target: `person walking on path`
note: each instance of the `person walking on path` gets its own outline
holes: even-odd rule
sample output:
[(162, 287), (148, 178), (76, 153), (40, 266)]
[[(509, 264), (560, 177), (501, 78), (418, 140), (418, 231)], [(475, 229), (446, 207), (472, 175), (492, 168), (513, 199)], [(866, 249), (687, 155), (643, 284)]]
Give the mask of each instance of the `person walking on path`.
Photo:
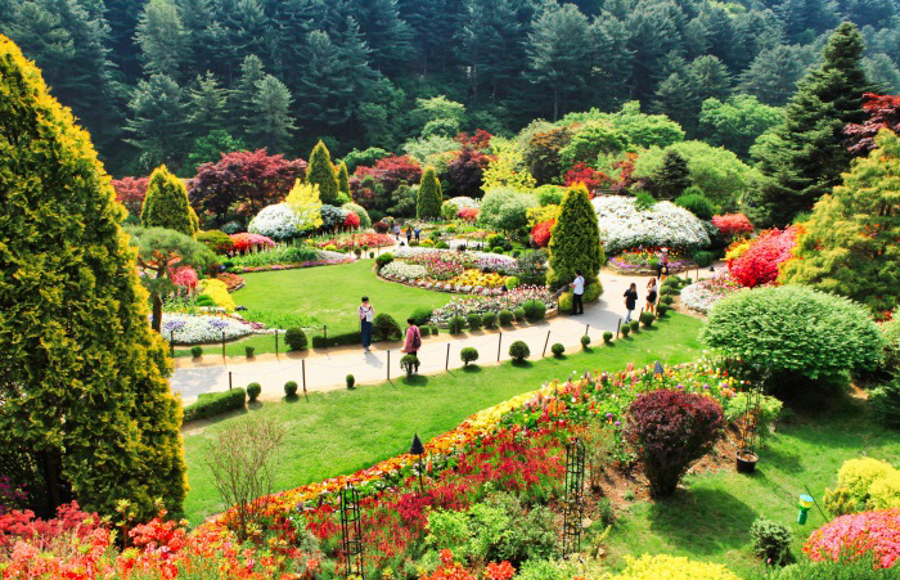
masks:
[(417, 225), (414, 230), (415, 238), (418, 243), (420, 240), (421, 230), (421, 226)]
[(413, 318), (407, 319), (408, 325), (404, 347), (401, 351), (406, 354), (417, 356), (417, 353), (422, 344), (421, 333)]
[(656, 309), (656, 303), (658, 292), (656, 282), (656, 278), (651, 277), (648, 283), (647, 288), (648, 291), (646, 309), (647, 311), (655, 313)]
[(575, 271), (576, 276), (575, 280), (570, 285), (573, 291), (573, 298), (572, 302), (573, 310), (573, 315), (584, 314), (583, 300), (583, 296), (585, 289), (585, 280), (580, 270)]
[(367, 296), (363, 296), (361, 300), (361, 304), (358, 308), (358, 313), (360, 324), (362, 339), (362, 345), (364, 352), (370, 352), (370, 346), (372, 337), (373, 323), (375, 314), (375, 310), (371, 305)]
[(393, 228), (393, 232), (396, 240), (399, 241), (400, 237), (401, 229), (399, 225), (400, 224), (395, 223)]
[(638, 291), (637, 293), (636, 283), (631, 283), (630, 287), (624, 294), (626, 304), (627, 314), (625, 320), (626, 323), (630, 321), (638, 299)]
[(413, 229), (411, 225), (407, 225), (406, 228), (407, 245), (411, 245), (411, 243), (413, 235)]

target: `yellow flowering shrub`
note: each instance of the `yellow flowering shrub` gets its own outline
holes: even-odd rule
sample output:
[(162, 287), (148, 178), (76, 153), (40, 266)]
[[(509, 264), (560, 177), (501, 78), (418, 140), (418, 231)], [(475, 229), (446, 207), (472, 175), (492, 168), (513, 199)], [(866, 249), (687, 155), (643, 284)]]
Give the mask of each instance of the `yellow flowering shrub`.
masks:
[(645, 554), (637, 560), (626, 555), (627, 565), (625, 570), (614, 578), (620, 580), (742, 580), (722, 565), (711, 563), (691, 561), (686, 558), (667, 555), (654, 555)]
[(738, 258), (750, 248), (752, 244), (751, 240), (744, 240), (733, 243), (728, 249), (724, 258), (725, 261), (735, 260)]
[(217, 279), (204, 279), (199, 282), (199, 289), (200, 293), (208, 295), (218, 306), (223, 308), (228, 312), (233, 312), (236, 307), (234, 300), (228, 292), (226, 283)]
[(866, 507), (872, 510), (884, 510), (894, 508), (900, 508), (900, 471), (895, 469), (883, 477), (873, 482), (869, 489), (870, 497)]
[(827, 510), (834, 515), (841, 515), (859, 512), (868, 509), (885, 509), (893, 507), (900, 507), (900, 472), (887, 462), (867, 457), (845, 461), (838, 472), (838, 488), (833, 491), (827, 488), (824, 499), (824, 503)]

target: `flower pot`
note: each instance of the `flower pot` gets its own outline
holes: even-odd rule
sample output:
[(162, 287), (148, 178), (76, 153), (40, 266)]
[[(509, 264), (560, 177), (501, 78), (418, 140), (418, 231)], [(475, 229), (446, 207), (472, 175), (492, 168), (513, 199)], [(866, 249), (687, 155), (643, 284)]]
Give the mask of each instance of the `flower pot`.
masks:
[(738, 453), (736, 456), (736, 469), (738, 473), (746, 474), (753, 473), (757, 462), (759, 458), (757, 454), (753, 453), (743, 454)]

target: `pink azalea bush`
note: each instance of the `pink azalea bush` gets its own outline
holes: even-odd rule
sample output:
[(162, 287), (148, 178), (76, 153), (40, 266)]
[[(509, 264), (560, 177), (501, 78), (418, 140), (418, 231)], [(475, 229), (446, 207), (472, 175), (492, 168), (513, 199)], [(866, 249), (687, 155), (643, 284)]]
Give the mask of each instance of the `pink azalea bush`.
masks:
[(193, 292), (196, 287), (199, 279), (196, 271), (191, 266), (185, 266), (173, 270), (170, 274), (170, 279), (175, 285)]
[(751, 288), (775, 282), (779, 274), (779, 266), (783, 263), (792, 258), (792, 251), (796, 244), (797, 238), (802, 231), (802, 226), (792, 226), (783, 230), (776, 228), (761, 232), (759, 238), (750, 241), (748, 247), (737, 257), (728, 261), (728, 267), (733, 277), (744, 286)]
[(753, 225), (744, 213), (737, 213), (735, 214), (728, 214), (713, 216), (712, 221), (713, 225), (718, 228), (721, 234), (726, 237), (739, 236), (752, 233)]
[(802, 550), (814, 561), (839, 561), (842, 557), (855, 559), (871, 551), (875, 557), (877, 566), (884, 569), (892, 568), (900, 555), (900, 507), (888, 510), (863, 512), (841, 516), (814, 531), (805, 544)]
[(234, 244), (234, 250), (238, 252), (244, 252), (254, 247), (258, 249), (262, 247), (274, 247), (275, 243), (273, 240), (263, 235), (250, 233), (240, 233), (229, 235)]

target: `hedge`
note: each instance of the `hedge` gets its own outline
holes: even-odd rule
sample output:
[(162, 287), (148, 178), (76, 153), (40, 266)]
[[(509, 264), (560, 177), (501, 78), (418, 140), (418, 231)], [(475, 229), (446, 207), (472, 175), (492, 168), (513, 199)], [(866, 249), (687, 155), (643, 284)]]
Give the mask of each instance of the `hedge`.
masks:
[(241, 388), (236, 388), (228, 391), (216, 393), (204, 393), (199, 395), (198, 400), (194, 403), (185, 407), (183, 411), (183, 423), (187, 423), (191, 421), (208, 418), (235, 410), (244, 408), (246, 395), (245, 389)]

